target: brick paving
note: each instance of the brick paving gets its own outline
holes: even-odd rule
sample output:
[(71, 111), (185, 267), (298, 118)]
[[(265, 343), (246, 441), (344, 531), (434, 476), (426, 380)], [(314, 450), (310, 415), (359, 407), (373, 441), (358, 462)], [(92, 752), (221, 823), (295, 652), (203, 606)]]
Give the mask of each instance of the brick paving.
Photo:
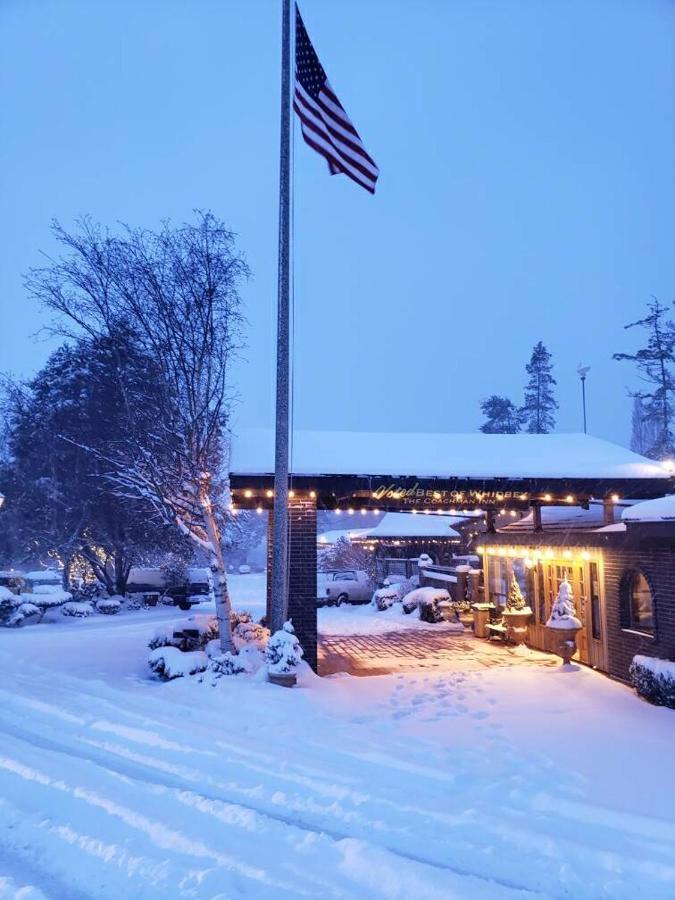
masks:
[(354, 675), (363, 676), (422, 670), (460, 672), (515, 665), (555, 666), (561, 663), (557, 657), (537, 651), (505, 645), (477, 638), (469, 631), (460, 634), (438, 631), (409, 629), (381, 634), (319, 635), (318, 654), (319, 674), (326, 675), (344, 672)]

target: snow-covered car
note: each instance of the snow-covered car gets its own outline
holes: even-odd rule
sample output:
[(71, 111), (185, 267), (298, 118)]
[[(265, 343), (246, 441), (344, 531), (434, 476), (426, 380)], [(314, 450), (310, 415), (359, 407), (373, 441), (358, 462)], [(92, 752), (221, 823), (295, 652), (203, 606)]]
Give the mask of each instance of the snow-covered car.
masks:
[(317, 605), (339, 606), (343, 603), (364, 604), (370, 602), (372, 592), (370, 579), (366, 571), (354, 570), (337, 570), (319, 573), (317, 581)]
[(126, 592), (133, 594), (163, 594), (171, 599), (176, 606), (183, 610), (190, 610), (192, 606), (211, 601), (213, 597), (211, 572), (208, 568), (190, 567), (186, 570), (186, 580), (174, 583), (167, 583), (166, 573), (160, 568), (131, 568)]
[(238, 573), (241, 574), (250, 574), (251, 572), (251, 566), (247, 564), (241, 564), (238, 568)]

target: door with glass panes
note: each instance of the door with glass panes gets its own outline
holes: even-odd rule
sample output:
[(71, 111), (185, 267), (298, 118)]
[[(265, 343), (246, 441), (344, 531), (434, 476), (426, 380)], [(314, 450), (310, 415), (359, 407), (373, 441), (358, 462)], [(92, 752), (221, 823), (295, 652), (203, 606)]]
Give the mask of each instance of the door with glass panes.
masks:
[(589, 665), (606, 668), (605, 662), (603, 622), (598, 561), (582, 562), (553, 560), (539, 563), (536, 568), (531, 570), (529, 575), (531, 595), (535, 597), (535, 607), (531, 629), (533, 642), (543, 649), (546, 645), (545, 624), (563, 579), (567, 578), (572, 588), (577, 615), (583, 625), (576, 637), (577, 649), (576, 658)]

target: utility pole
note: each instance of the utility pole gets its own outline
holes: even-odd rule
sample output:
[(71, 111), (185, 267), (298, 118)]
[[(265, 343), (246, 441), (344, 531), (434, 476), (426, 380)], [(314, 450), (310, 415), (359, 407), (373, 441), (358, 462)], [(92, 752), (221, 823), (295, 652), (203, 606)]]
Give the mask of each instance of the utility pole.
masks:
[(269, 626), (273, 632), (281, 628), (287, 617), (288, 605), (288, 507), (289, 477), (289, 338), (290, 236), (291, 153), (291, 0), (282, 0), (282, 45), (279, 203), (277, 345), (274, 506), (273, 513), (273, 549), (271, 605)]
[(586, 400), (586, 396), (585, 383), (587, 374), (590, 370), (590, 366), (583, 366), (579, 364), (577, 371), (580, 377), (582, 390), (583, 425), (584, 434), (587, 434), (587, 423)]

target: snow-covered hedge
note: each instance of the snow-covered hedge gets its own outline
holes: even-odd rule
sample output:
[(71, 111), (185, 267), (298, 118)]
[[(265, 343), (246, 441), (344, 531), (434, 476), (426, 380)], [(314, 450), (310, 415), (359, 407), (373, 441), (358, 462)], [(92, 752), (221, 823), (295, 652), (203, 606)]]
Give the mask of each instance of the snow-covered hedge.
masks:
[(70, 601), (65, 603), (61, 608), (62, 614), (67, 617), (82, 618), (90, 616), (93, 612), (93, 607), (90, 602), (82, 601)]
[(237, 656), (227, 651), (226, 653), (212, 657), (209, 664), (209, 668), (217, 678), (225, 676), (241, 674), (247, 671), (246, 667), (241, 659)]
[(665, 706), (675, 710), (675, 661), (664, 660), (640, 655), (636, 655), (633, 659), (629, 670), (631, 681), (637, 693), (646, 700), (656, 705)]
[(194, 674), (205, 671), (209, 662), (208, 655), (204, 651), (183, 652), (175, 647), (158, 647), (149, 654), (148, 664), (152, 671), (162, 679), (167, 680)]
[(440, 604), (450, 604), (450, 594), (444, 589), (429, 587), (422, 587), (412, 591), (405, 596), (403, 602), (403, 608), (406, 613), (410, 613), (416, 609), (419, 609), (419, 618), (423, 621), (434, 623), (442, 621), (445, 617), (445, 609), (449, 608)]
[(252, 644), (260, 649), (264, 649), (270, 637), (270, 631), (265, 627), (252, 621), (246, 622), (241, 621), (233, 630), (233, 636), (235, 643)]
[(105, 615), (114, 615), (118, 613), (122, 606), (123, 598), (119, 596), (113, 596), (108, 598), (102, 598), (97, 601), (96, 607), (99, 612)]
[(0, 586), (0, 625), (7, 627), (15, 627), (22, 624), (27, 620), (33, 618), (37, 619), (42, 615), (41, 611), (35, 604), (25, 601), (24, 597), (12, 593), (9, 589), (4, 586)]
[(386, 587), (378, 589), (374, 593), (370, 603), (379, 611), (384, 611), (392, 606), (401, 600), (397, 585)]

